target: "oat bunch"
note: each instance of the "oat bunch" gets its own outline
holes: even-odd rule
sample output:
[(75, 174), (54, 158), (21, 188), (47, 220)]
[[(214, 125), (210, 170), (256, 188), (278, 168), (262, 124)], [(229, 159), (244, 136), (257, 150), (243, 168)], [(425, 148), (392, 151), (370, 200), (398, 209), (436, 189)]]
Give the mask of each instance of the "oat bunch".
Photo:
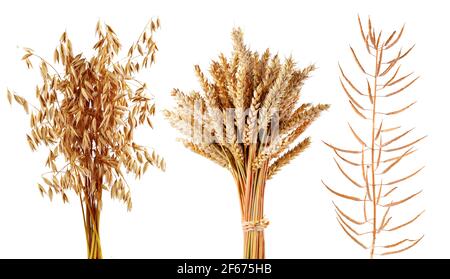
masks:
[(195, 71), (204, 94), (197, 92), (186, 94), (175, 88), (172, 94), (179, 105), (174, 109), (166, 112), (166, 117), (174, 128), (178, 129), (183, 136), (182, 141), (186, 147), (226, 168), (231, 172), (237, 186), (240, 201), (244, 234), (244, 258), (264, 258), (264, 228), (269, 224), (263, 213), (265, 182), (310, 145), (310, 137), (296, 141), (328, 105), (299, 104), (300, 92), (304, 82), (315, 68), (311, 65), (303, 69), (298, 69), (290, 56), (283, 64), (278, 55), (272, 55), (268, 49), (261, 55), (248, 49), (243, 40), (243, 34), (239, 28), (232, 31), (233, 53), (229, 60), (222, 53), (216, 61), (212, 61), (209, 71), (213, 80), (208, 80), (199, 66), (195, 66)]
[(89, 59), (80, 54), (74, 54), (71, 43), (65, 31), (61, 36), (59, 45), (54, 52), (54, 65), (40, 57), (31, 49), (26, 48), (23, 58), (29, 68), (33, 66), (32, 59), (36, 59), (39, 65), (43, 83), (37, 86), (35, 92), (38, 105), (33, 106), (24, 98), (8, 90), (8, 98), (11, 103), (13, 99), (29, 113), (31, 130), (27, 137), (29, 145), (33, 151), (43, 144), (50, 150), (45, 164), (52, 170), (43, 176), (43, 183), (38, 185), (41, 194), (46, 194), (51, 200), (55, 194), (60, 194), (64, 202), (68, 202), (67, 191), (74, 190), (80, 201), (83, 215), (88, 251), (88, 258), (102, 258), (99, 232), (100, 216), (103, 191), (109, 191), (112, 198), (118, 199), (127, 204), (128, 210), (132, 208), (130, 190), (124, 176), (124, 171), (133, 173), (138, 179), (151, 165), (164, 170), (165, 163), (156, 153), (133, 141), (134, 131), (139, 125), (146, 124), (152, 127), (151, 118), (155, 111), (153, 100), (145, 93), (147, 86), (135, 78), (138, 72), (154, 63), (154, 56), (158, 49), (153, 36), (154, 32), (159, 28), (159, 20), (149, 22), (136, 42), (132, 44), (126, 57), (118, 60), (121, 43), (112, 28), (99, 22), (96, 29), (98, 40), (93, 47), (95, 54)]
[[(415, 246), (424, 236), (409, 238), (399, 237), (399, 232), (416, 221), (424, 212), (404, 217), (397, 215), (397, 208), (404, 205), (423, 191), (412, 191), (411, 186), (403, 185), (421, 171), (423, 167), (415, 169), (404, 174), (398, 174), (399, 166), (416, 151), (415, 145), (426, 137), (408, 139), (414, 129), (402, 130), (400, 125), (392, 124), (396, 117), (413, 106), (416, 101), (411, 101), (399, 107), (392, 107), (396, 100), (409, 97), (404, 93), (418, 78), (411, 72), (404, 73), (400, 64), (415, 46), (403, 50), (397, 46), (404, 32), (404, 27), (384, 37), (382, 31), (376, 32), (370, 19), (365, 31), (358, 16), (360, 30), (367, 59), (363, 60), (351, 46), (350, 49), (360, 76), (360, 82), (352, 81), (340, 65), (341, 85), (351, 107), (361, 122), (359, 130), (349, 123), (349, 131), (358, 147), (352, 149), (342, 148), (326, 143), (336, 156), (335, 162), (339, 170), (346, 178), (356, 194), (338, 191), (324, 183), (325, 187), (335, 195), (345, 200), (358, 203), (359, 207), (359, 214), (354, 210), (346, 210), (341, 206), (334, 204), (339, 224), (347, 235), (357, 244), (368, 251), (371, 258), (375, 255), (388, 255), (402, 252)], [(348, 168), (353, 168), (358, 175), (349, 175)], [(401, 191), (411, 192), (405, 196)]]

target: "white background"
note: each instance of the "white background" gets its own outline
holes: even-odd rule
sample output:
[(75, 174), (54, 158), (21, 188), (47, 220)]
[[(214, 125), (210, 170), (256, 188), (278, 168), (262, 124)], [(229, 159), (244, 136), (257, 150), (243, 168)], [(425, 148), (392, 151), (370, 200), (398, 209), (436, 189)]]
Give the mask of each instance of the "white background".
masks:
[[(167, 171), (163, 173), (152, 169), (139, 181), (129, 180), (132, 185), (133, 211), (128, 213), (125, 206), (106, 197), (100, 225), (104, 258), (239, 258), (242, 254), (242, 237), (237, 192), (231, 176), (227, 171), (185, 149), (176, 140), (177, 134), (163, 119), (161, 110), (173, 106), (170, 90), (174, 87), (187, 91), (199, 88), (192, 66), (197, 63), (207, 70), (210, 61), (222, 51), (228, 55), (231, 49), (230, 33), (233, 26), (242, 26), (247, 44), (262, 52), (268, 47), (284, 56), (292, 55), (301, 67), (315, 62), (319, 68), (304, 87), (303, 101), (331, 103), (333, 107), (305, 133), (313, 137), (313, 145), (267, 184), (265, 213), (272, 223), (266, 231), (267, 258), (366, 258), (368, 254), (349, 239), (337, 225), (331, 202), (333, 197), (320, 183), (321, 178), (349, 194), (352, 188), (342, 177), (333, 163), (331, 151), (322, 144), (321, 140), (356, 147), (346, 123), (355, 118), (339, 85), (337, 62), (341, 62), (355, 80), (358, 76), (348, 48), (349, 42), (359, 51), (363, 50), (356, 18), (358, 12), (364, 20), (370, 14), (376, 26), (388, 32), (407, 23), (402, 45), (417, 44), (403, 67), (420, 74), (422, 78), (408, 92), (405, 98), (394, 99), (398, 108), (412, 98), (419, 101), (401, 120), (405, 128), (416, 127), (415, 136), (428, 135), (427, 140), (418, 145), (420, 151), (406, 160), (413, 163), (398, 171), (411, 171), (414, 166), (427, 165), (421, 175), (401, 187), (405, 195), (416, 189), (424, 188), (424, 196), (405, 204), (406, 210), (397, 212), (398, 221), (405, 220), (417, 210), (426, 207), (426, 213), (418, 223), (404, 231), (403, 236), (413, 237), (422, 232), (425, 236), (423, 243), (396, 257), (417, 258), (448, 258), (450, 247), (450, 211), (448, 178), (448, 127), (450, 93), (448, 89), (448, 65), (450, 61), (448, 28), (450, 21), (445, 1), (166, 1), (72, 1), (2, 1), (0, 5), (0, 91), (9, 87), (31, 100), (34, 95), (34, 87), (39, 81), (37, 71), (28, 71), (20, 59), (23, 53), (17, 46), (31, 47), (39, 54), (50, 59), (61, 33), (66, 29), (77, 52), (91, 53), (96, 22), (99, 18), (114, 28), (124, 46), (129, 46), (149, 19), (159, 16), (163, 25), (156, 37), (159, 48), (156, 65), (140, 76), (148, 85), (157, 102), (158, 114), (155, 120), (155, 130), (141, 129), (136, 139), (140, 142), (154, 147), (167, 159)], [(29, 130), (28, 118), (18, 106), (10, 107), (5, 97), (0, 97), (1, 142), (0, 147), (0, 258), (84, 258), (86, 254), (85, 239), (80, 208), (74, 195), (69, 196), (71, 204), (63, 205), (59, 196), (51, 203), (41, 197), (36, 186), (41, 174), (47, 171), (44, 165), (46, 150), (34, 153), (30, 151), (24, 134)]]

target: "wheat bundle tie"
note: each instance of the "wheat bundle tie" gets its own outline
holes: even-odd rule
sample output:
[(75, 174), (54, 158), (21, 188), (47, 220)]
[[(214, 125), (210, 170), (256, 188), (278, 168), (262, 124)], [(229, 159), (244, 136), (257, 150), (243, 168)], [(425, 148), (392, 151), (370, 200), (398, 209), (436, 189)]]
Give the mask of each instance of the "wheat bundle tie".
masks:
[(243, 230), (244, 232), (255, 231), (264, 231), (264, 230), (269, 224), (270, 223), (268, 219), (264, 218), (257, 221), (243, 221), (242, 224)]

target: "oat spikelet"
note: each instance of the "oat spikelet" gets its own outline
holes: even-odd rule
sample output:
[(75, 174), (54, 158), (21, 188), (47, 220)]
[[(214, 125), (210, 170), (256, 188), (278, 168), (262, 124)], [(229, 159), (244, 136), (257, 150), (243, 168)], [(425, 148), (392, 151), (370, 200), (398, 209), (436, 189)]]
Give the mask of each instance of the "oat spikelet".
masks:
[[(261, 54), (250, 50), (244, 43), (242, 30), (238, 28), (232, 31), (233, 51), (229, 60), (221, 53), (217, 61), (212, 61), (210, 68), (211, 81), (196, 65), (195, 71), (203, 92), (201, 98), (185, 94), (177, 89), (172, 92), (177, 103), (177, 107), (164, 113), (172, 126), (181, 132), (183, 137), (181, 141), (192, 151), (225, 167), (230, 171), (236, 183), (240, 201), (244, 234), (244, 258), (264, 258), (264, 228), (269, 224), (263, 215), (264, 192), (266, 181), (308, 147), (310, 142), (309, 137), (295, 143), (314, 120), (318, 118), (321, 112), (327, 109), (328, 105), (299, 104), (300, 92), (303, 84), (315, 67), (311, 65), (303, 69), (298, 69), (292, 57), (287, 58), (282, 64), (278, 55), (272, 55), (268, 49)], [(205, 107), (201, 125), (194, 126), (192, 120), (196, 112), (196, 102), (201, 102)], [(193, 135), (202, 133), (203, 142), (197, 142)]]

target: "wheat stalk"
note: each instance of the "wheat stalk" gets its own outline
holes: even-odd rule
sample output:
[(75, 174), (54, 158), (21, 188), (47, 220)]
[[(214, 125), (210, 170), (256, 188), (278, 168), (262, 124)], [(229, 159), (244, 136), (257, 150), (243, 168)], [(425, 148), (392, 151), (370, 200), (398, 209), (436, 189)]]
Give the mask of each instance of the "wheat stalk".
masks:
[[(346, 200), (357, 202), (362, 205), (362, 218), (355, 218), (334, 204), (338, 222), (346, 234), (357, 244), (368, 251), (371, 258), (375, 255), (388, 255), (402, 252), (415, 246), (423, 237), (402, 239), (394, 242), (389, 242), (389, 233), (409, 225), (418, 219), (423, 212), (419, 213), (400, 225), (393, 225), (391, 208), (403, 204), (421, 193), (421, 191), (412, 193), (405, 197), (399, 198), (394, 197), (400, 184), (418, 174), (423, 168), (415, 170), (406, 176), (396, 179), (387, 180), (385, 175), (391, 175), (392, 170), (401, 162), (416, 151), (414, 145), (425, 137), (419, 138), (402, 145), (398, 143), (410, 133), (412, 129), (399, 133), (400, 127), (394, 126), (388, 126), (390, 119), (411, 107), (415, 102), (391, 111), (382, 111), (379, 106), (391, 101), (391, 97), (402, 93), (418, 79), (412, 73), (400, 76), (400, 63), (410, 52), (414, 46), (404, 51), (395, 52), (393, 57), (389, 57), (390, 50), (397, 45), (404, 32), (404, 25), (399, 32), (395, 31), (384, 37), (381, 31), (377, 33), (369, 17), (367, 31), (364, 28), (358, 15), (360, 31), (367, 54), (373, 62), (371, 66), (366, 66), (359, 57), (354, 49), (350, 47), (351, 52), (357, 66), (364, 77), (363, 81), (366, 85), (366, 89), (362, 89), (345, 74), (343, 68), (339, 65), (341, 76), (340, 83), (351, 107), (369, 131), (370, 136), (365, 137), (348, 123), (352, 137), (358, 142), (359, 147), (352, 149), (344, 149), (325, 142), (336, 155), (335, 162), (340, 172), (349, 180), (357, 195), (345, 194), (335, 190), (322, 181), (326, 188), (335, 195)], [(344, 165), (358, 169), (362, 175), (357, 178), (352, 176), (345, 171)], [(381, 236), (384, 243), (379, 245)], [(395, 143), (400, 146), (393, 147)]]
[[(37, 184), (42, 195), (46, 194), (52, 200), (54, 193), (61, 195), (64, 202), (68, 202), (67, 191), (73, 189), (80, 199), (86, 236), (88, 258), (102, 258), (100, 239), (100, 214), (102, 206), (102, 195), (104, 191), (109, 191), (112, 197), (120, 200), (127, 204), (128, 211), (132, 208), (130, 190), (124, 176), (123, 169), (134, 174), (138, 179), (152, 165), (164, 170), (165, 164), (162, 158), (145, 147), (134, 142), (133, 137), (135, 129), (139, 126), (146, 123), (152, 127), (151, 118), (156, 110), (152, 98), (145, 93), (147, 85), (134, 78), (138, 72), (154, 63), (157, 46), (152, 35), (159, 27), (159, 19), (148, 23), (136, 42), (132, 44), (125, 59), (117, 59), (121, 46), (118, 38), (111, 27), (98, 22), (96, 29), (98, 40), (94, 47), (95, 55), (89, 59), (80, 54), (74, 55), (71, 42), (65, 31), (61, 36), (59, 45), (54, 52), (54, 65), (36, 54), (32, 49), (26, 48), (23, 59), (29, 68), (33, 67), (32, 59), (38, 60), (43, 83), (36, 87), (36, 98), (39, 103), (30, 110), (29, 101), (8, 89), (7, 94), (10, 104), (13, 99), (30, 114), (31, 131), (26, 137), (33, 152), (42, 144), (49, 148), (49, 154), (45, 165), (52, 170), (43, 176), (43, 184)], [(63, 167), (58, 167), (57, 158), (64, 160)]]
[(199, 66), (195, 66), (195, 71), (204, 94), (195, 93), (187, 95), (176, 89), (172, 93), (178, 105), (175, 109), (165, 111), (166, 116), (173, 127), (180, 131), (183, 136), (181, 140), (186, 147), (228, 169), (236, 182), (240, 201), (244, 236), (244, 258), (264, 258), (264, 228), (269, 224), (263, 213), (265, 184), (281, 168), (302, 152), (310, 143), (309, 137), (296, 144), (296, 141), (328, 105), (317, 105), (305, 104), (297, 107), (301, 86), (315, 68), (312, 64), (304, 69), (297, 69), (292, 58), (288, 58), (282, 65), (278, 56), (272, 56), (268, 49), (261, 55), (248, 49), (243, 40), (243, 35), (241, 29), (234, 29), (232, 35), (234, 52), (229, 60), (222, 53), (217, 61), (212, 61), (210, 69), (211, 81), (206, 78)]

